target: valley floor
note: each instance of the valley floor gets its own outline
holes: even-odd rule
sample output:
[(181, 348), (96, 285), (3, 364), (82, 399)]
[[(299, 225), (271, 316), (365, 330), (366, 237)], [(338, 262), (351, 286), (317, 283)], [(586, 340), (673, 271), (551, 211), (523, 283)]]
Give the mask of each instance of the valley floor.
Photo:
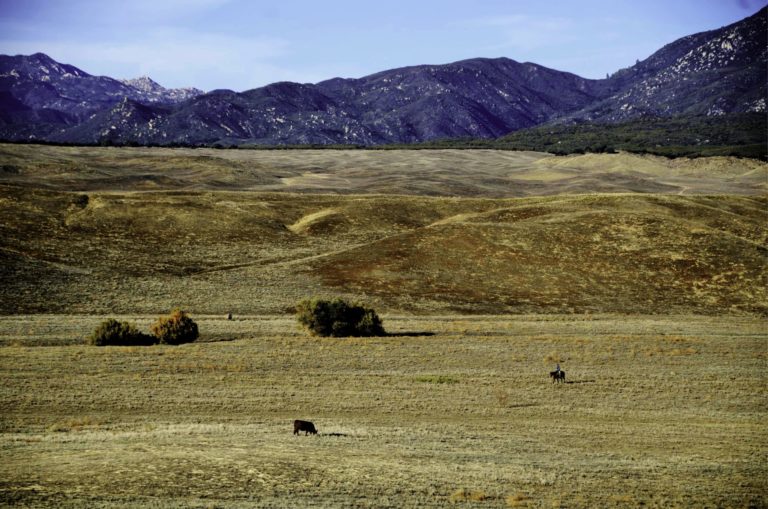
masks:
[[(0, 504), (47, 507), (440, 507), (467, 500), (475, 507), (765, 507), (768, 501), (766, 361), (768, 334), (763, 318), (737, 317), (602, 315), (440, 316), (384, 316), (388, 337), (364, 339), (320, 339), (307, 336), (289, 316), (196, 316), (202, 335), (198, 342), (178, 347), (91, 347), (82, 343), (103, 315), (21, 315), (0, 317)], [(320, 433), (316, 436), (293, 436), (292, 419), (312, 419)], [(552, 384), (547, 374), (558, 361), (567, 374), (566, 384)], [(154, 316), (125, 316), (145, 329)]]
[[(43, 507), (445, 507), (453, 502), (480, 507), (768, 507), (768, 392), (768, 271), (768, 163), (728, 158), (675, 160), (619, 154), (564, 157), (497, 151), (276, 151), (0, 146), (0, 505)], [(298, 300), (314, 296), (340, 296), (366, 303), (382, 314), (389, 336), (369, 339), (317, 339), (299, 330), (291, 313)], [(83, 341), (107, 317), (130, 320), (145, 332), (153, 319), (178, 305), (191, 313), (203, 334), (196, 343), (180, 346), (97, 348)], [(293, 436), (293, 419), (313, 420), (318, 436)], [(566, 372), (566, 384), (553, 384), (548, 375), (558, 362)]]

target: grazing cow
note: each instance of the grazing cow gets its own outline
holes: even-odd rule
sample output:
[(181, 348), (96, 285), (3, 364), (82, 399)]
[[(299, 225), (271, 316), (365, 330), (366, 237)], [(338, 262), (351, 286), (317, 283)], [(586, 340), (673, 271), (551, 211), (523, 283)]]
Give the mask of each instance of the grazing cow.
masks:
[(300, 431), (305, 431), (305, 436), (310, 433), (317, 434), (317, 431), (313, 423), (309, 421), (299, 420), (294, 420), (294, 435), (298, 435)]
[(561, 370), (557, 371), (558, 370), (554, 371), (549, 372), (551, 377), (552, 377), (553, 383), (557, 382), (561, 382), (564, 383), (565, 381), (565, 372)]

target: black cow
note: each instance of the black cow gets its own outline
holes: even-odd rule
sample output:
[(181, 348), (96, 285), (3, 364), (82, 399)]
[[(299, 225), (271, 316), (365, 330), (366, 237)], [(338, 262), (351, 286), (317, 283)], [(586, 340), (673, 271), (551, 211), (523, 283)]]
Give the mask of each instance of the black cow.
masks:
[(565, 372), (561, 370), (559, 371), (555, 370), (557, 371), (551, 371), (550, 374), (551, 378), (552, 376), (553, 383), (557, 382), (561, 382), (564, 383), (565, 381)]
[(313, 434), (317, 434), (317, 431), (313, 423), (309, 421), (299, 420), (294, 420), (294, 435), (298, 435), (300, 431), (305, 431), (305, 436), (311, 433)]

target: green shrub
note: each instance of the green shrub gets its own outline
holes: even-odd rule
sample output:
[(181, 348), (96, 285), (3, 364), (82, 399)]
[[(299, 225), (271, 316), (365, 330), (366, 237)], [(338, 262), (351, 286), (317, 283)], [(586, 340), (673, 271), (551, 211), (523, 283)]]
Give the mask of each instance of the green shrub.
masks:
[(121, 322), (111, 318), (101, 323), (95, 330), (89, 339), (90, 344), (98, 346), (144, 346), (156, 344), (157, 340), (155, 337), (144, 334), (138, 331), (135, 326), (127, 322)]
[(155, 323), (151, 326), (151, 332), (157, 338), (158, 342), (164, 344), (177, 345), (194, 341), (199, 337), (198, 325), (183, 311), (176, 308), (170, 315), (163, 317), (159, 317)]
[(361, 305), (347, 303), (342, 299), (337, 298), (332, 300), (312, 299), (299, 302), (296, 307), (297, 317), (299, 323), (306, 327), (313, 335), (322, 336), (345, 337), (380, 336), (385, 334), (381, 320), (374, 310)]

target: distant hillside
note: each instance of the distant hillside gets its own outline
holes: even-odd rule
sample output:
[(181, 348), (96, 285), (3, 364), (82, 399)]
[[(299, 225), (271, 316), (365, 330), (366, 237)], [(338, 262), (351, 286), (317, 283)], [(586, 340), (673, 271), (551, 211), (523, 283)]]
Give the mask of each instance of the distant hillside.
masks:
[(491, 149), (547, 152), (558, 155), (589, 153), (613, 153), (618, 151), (676, 157), (732, 156), (768, 160), (768, 144), (765, 140), (768, 133), (768, 121), (763, 113), (742, 113), (719, 116), (703, 116), (646, 117), (614, 123), (549, 124), (520, 130), (494, 140), (474, 138), (446, 139), (407, 145), (393, 144), (378, 148), (385, 149)]
[(125, 147), (117, 150), (107, 147), (69, 147), (17, 144), (0, 144), (0, 184), (74, 192), (135, 191), (251, 191), (312, 194), (374, 194), (501, 198), (593, 193), (663, 193), (679, 195), (765, 195), (768, 190), (768, 163), (751, 159), (720, 157), (671, 159), (659, 156), (628, 154), (588, 154), (557, 157), (541, 152), (505, 150), (415, 150), (422, 145), (407, 145), (408, 149), (333, 150), (326, 147), (321, 150), (232, 150), (144, 147)]
[(506, 58), (478, 58), (442, 65), (425, 65), (389, 70), (358, 79), (332, 79), (315, 84), (277, 83), (240, 93), (222, 89), (201, 95), (194, 89), (166, 90), (147, 78), (123, 81), (93, 76), (75, 67), (58, 63), (43, 55), (0, 57), (0, 140), (42, 140), (80, 144), (235, 145), (349, 144), (370, 146), (397, 143), (414, 143), (450, 138), (496, 138), (517, 130), (549, 123), (580, 124), (587, 122), (611, 123), (643, 118), (703, 116), (718, 117), (734, 113), (766, 113), (766, 63), (768, 59), (768, 7), (731, 26), (680, 38), (642, 61), (603, 80), (591, 80), (531, 63), (522, 63)]
[(768, 128), (765, 113), (747, 113), (713, 117), (709, 116), (683, 117), (646, 117), (613, 124), (603, 124), (549, 125), (518, 131), (494, 141), (496, 147), (550, 152), (558, 154), (623, 151), (639, 153), (649, 153), (674, 157), (729, 156), (749, 157), (768, 160), (768, 143), (766, 139)]

